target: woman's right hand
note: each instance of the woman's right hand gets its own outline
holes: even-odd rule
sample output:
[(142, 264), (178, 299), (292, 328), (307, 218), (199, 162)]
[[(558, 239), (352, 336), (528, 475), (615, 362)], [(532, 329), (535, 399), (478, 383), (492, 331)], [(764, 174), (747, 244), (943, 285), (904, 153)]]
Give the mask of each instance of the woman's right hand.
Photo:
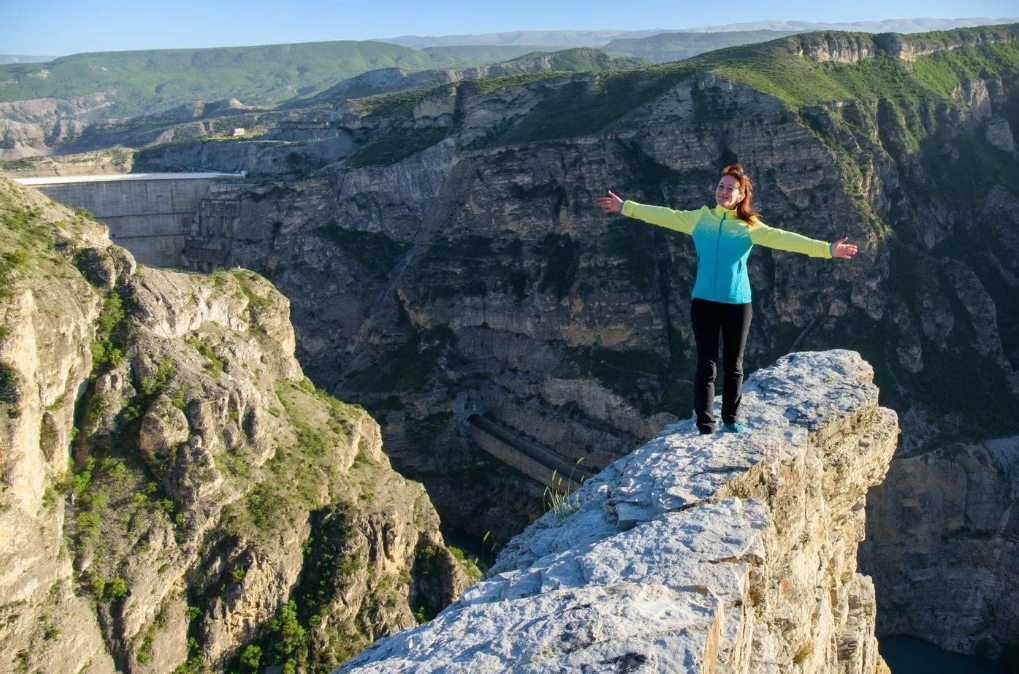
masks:
[(608, 196), (598, 198), (598, 204), (605, 214), (620, 213), (624, 201), (612, 192), (608, 191)]

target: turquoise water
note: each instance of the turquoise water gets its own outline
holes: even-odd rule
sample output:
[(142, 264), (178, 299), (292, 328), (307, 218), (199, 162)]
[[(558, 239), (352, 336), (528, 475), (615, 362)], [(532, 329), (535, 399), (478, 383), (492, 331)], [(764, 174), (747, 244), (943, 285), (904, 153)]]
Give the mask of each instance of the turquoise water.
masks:
[(891, 637), (879, 640), (879, 651), (891, 670), (892, 674), (1010, 674), (1007, 667), (991, 662), (946, 651), (924, 641), (909, 637)]

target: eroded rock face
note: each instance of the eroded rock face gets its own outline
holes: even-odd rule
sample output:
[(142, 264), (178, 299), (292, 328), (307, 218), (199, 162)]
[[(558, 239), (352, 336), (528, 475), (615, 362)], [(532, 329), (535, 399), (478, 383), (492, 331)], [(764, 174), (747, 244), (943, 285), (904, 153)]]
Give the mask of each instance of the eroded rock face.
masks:
[(1019, 438), (1013, 437), (972, 444), (959, 444), (917, 456), (897, 458), (892, 462), (887, 481), (872, 492), (868, 502), (868, 536), (861, 548), (861, 564), (873, 577), (878, 590), (878, 629), (882, 635), (912, 634), (952, 651), (997, 658), (1019, 647), (1019, 609), (1013, 599), (1019, 595)]
[(598, 671), (745, 672), (867, 673), (888, 671), (876, 650), (874, 585), (856, 570), (856, 549), (864, 534), (864, 503), (867, 491), (883, 479), (898, 438), (896, 414), (878, 406), (872, 368), (852, 351), (791, 354), (749, 378), (743, 395), (749, 432), (739, 435), (700, 436), (691, 420), (672, 426), (583, 485), (560, 513), (550, 512), (506, 545), (489, 579), (473, 587), (432, 622), (381, 641), (337, 672), (497, 672)]
[[(296, 362), (288, 302), (264, 279), (244, 269), (204, 276), (136, 268), (129, 254), (109, 243), (105, 227), (54, 205), (35, 192), (0, 178), (0, 211), (4, 212), (0, 304), (0, 447), (0, 536), (0, 630), (2, 671), (122, 672), (164, 674), (180, 667), (224, 671), (249, 644), (265, 649), (263, 662), (327, 668), (342, 662), (379, 636), (416, 624), (415, 611), (437, 612), (460, 594), (467, 577), (438, 534), (438, 518), (420, 484), (410, 483), (390, 469), (378, 425), (362, 410), (316, 390)], [(418, 577), (422, 549), (429, 550), (430, 578)], [(272, 622), (289, 609), (287, 622)]]

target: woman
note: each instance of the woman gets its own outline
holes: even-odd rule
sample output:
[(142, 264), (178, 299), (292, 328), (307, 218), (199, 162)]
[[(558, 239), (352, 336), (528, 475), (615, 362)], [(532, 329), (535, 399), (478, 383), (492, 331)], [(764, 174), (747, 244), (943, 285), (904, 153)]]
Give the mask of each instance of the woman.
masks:
[(746, 260), (754, 244), (808, 255), (814, 257), (850, 259), (857, 251), (857, 246), (847, 243), (847, 237), (831, 244), (765, 225), (751, 209), (753, 185), (738, 163), (724, 168), (715, 192), (716, 208), (681, 211), (623, 200), (610, 191), (598, 201), (604, 213), (615, 213), (692, 235), (698, 258), (698, 267), (691, 306), (691, 317), (697, 351), (697, 364), (694, 386), (694, 404), (697, 428), (706, 435), (716, 430), (713, 408), (719, 336), (721, 332), (723, 352), (724, 388), (721, 414), (724, 432), (741, 433), (746, 429), (737, 419), (743, 379), (742, 363), (751, 317), (751, 296)]

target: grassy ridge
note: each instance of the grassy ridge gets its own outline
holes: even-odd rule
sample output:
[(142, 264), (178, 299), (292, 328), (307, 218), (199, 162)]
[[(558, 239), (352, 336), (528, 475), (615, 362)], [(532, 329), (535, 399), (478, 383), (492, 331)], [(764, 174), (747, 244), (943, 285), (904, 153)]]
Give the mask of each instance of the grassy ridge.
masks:
[[(907, 36), (894, 36), (900, 44), (919, 47), (942, 46), (969, 42), (979, 35), (1000, 40), (975, 46), (969, 44), (919, 57), (913, 62), (900, 58), (888, 48), (887, 36), (846, 33), (823, 34), (845, 43), (859, 41), (877, 53), (876, 57), (853, 63), (822, 63), (796, 54), (800, 38), (793, 37), (759, 45), (720, 51), (694, 59), (694, 65), (745, 84), (778, 98), (794, 109), (835, 100), (857, 99), (864, 100), (893, 99), (904, 103), (935, 99), (949, 100), (955, 88), (985, 72), (1011, 77), (1019, 76), (1019, 25), (974, 28)], [(806, 44), (817, 43), (817, 36), (804, 36)]]
[[(951, 101), (952, 91), (982, 73), (1000, 74), (1007, 86), (1019, 86), (1019, 25), (1004, 25), (907, 36), (878, 36), (860, 33), (823, 33), (794, 36), (759, 44), (727, 48), (682, 61), (633, 70), (600, 73), (592, 77), (577, 78), (546, 96), (527, 117), (492, 141), (499, 145), (592, 134), (689, 77), (715, 74), (773, 96), (794, 110), (838, 100), (889, 100), (899, 104), (936, 100)], [(821, 44), (865, 45), (876, 56), (854, 63), (822, 62), (800, 55), (802, 49)], [(963, 42), (963, 46), (922, 56), (912, 62), (896, 56), (892, 37), (901, 44), (922, 48)], [(517, 76), (511, 84), (540, 79), (548, 73)], [(490, 90), (499, 82), (483, 80), (475, 85)]]
[(247, 104), (265, 104), (299, 95), (309, 95), (336, 82), (377, 68), (396, 67), (414, 70), (478, 64), (484, 60), (442, 52), (426, 53), (395, 45), (377, 42), (339, 41), (270, 46), (87, 53), (64, 57), (48, 63), (0, 65), (0, 81), (10, 82), (0, 89), (0, 102), (52, 97), (64, 99), (100, 91), (116, 91), (113, 115), (135, 115), (164, 109), (195, 100), (211, 101), (234, 96)]

